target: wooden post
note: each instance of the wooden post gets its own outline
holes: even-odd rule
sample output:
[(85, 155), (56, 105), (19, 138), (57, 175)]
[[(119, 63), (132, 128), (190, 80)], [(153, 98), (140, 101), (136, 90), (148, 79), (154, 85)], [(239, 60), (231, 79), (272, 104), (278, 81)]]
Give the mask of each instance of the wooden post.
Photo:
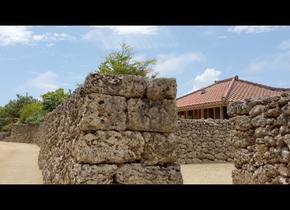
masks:
[(216, 107), (214, 107), (213, 110), (213, 115), (215, 116), (213, 116), (215, 120), (216, 118)]
[(204, 118), (204, 109), (201, 109), (201, 118)]
[(220, 119), (223, 119), (223, 106), (221, 104), (220, 109)]

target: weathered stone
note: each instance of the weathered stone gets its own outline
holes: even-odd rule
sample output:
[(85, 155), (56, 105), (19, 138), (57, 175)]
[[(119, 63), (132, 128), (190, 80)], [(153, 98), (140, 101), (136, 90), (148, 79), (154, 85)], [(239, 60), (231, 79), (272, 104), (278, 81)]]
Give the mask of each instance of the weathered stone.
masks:
[(125, 97), (105, 95), (96, 93), (91, 93), (86, 96), (84, 100), (84, 104), (79, 111), (80, 113), (80, 118), (79, 129), (84, 131), (89, 130), (111, 130), (111, 129), (123, 131), (126, 129), (126, 121), (127, 117), (126, 112), (127, 106)]
[(171, 163), (175, 162), (177, 158), (176, 152), (176, 142), (175, 137), (173, 133), (161, 133), (147, 132), (143, 132), (142, 135), (145, 141), (145, 144), (144, 151), (141, 155), (141, 159), (140, 162), (146, 165), (162, 164), (167, 163)]
[(287, 166), (285, 163), (280, 163), (278, 170), (278, 173), (279, 171), (280, 175), (285, 176), (285, 177), (290, 176), (290, 168), (288, 167)]
[(180, 171), (180, 166), (177, 164), (167, 164), (162, 166), (158, 165), (150, 166), (146, 166), (142, 164), (137, 163), (133, 163), (131, 164), (124, 164), (118, 167), (117, 172), (115, 176), (115, 179), (118, 184), (182, 184), (183, 180)]
[(253, 154), (251, 154), (248, 150), (240, 148), (236, 149), (236, 151), (234, 155), (234, 163), (236, 168), (241, 168), (242, 166), (243, 165), (250, 162), (251, 158), (252, 158)]
[(235, 129), (243, 131), (243, 130), (247, 130), (251, 128), (252, 126), (251, 121), (251, 117), (249, 116), (236, 116), (231, 119), (232, 122), (234, 122)]
[(168, 132), (174, 132), (176, 128), (177, 124), (176, 103), (175, 99), (170, 100), (166, 99), (160, 100), (138, 99), (131, 98), (127, 102), (128, 112), (128, 116), (127, 129), (139, 131), (145, 131)]
[(290, 134), (287, 134), (283, 136), (283, 139), (284, 141), (287, 145), (290, 151)]
[(277, 174), (279, 174), (277, 169), (274, 165), (270, 164), (267, 164), (263, 166), (263, 170), (265, 171), (266, 176), (271, 177), (275, 177), (279, 175)]
[(266, 128), (262, 127), (258, 127), (258, 129), (257, 127), (254, 134), (255, 138), (258, 138), (263, 137), (269, 135), (270, 130), (269, 132)]
[(270, 109), (265, 113), (267, 117), (278, 117), (280, 115), (281, 111), (279, 107), (277, 107), (273, 109)]
[(92, 164), (101, 163), (117, 163), (132, 162), (141, 158), (141, 154), (144, 149), (144, 139), (140, 132), (124, 131), (125, 132), (109, 131), (102, 131), (101, 130), (81, 136), (76, 145), (74, 153), (75, 158), (78, 163), (88, 163)]
[(266, 119), (263, 114), (261, 114), (256, 116), (253, 118), (252, 118), (251, 122), (254, 127), (262, 127), (266, 126)]
[(148, 79), (146, 80), (147, 84), (147, 88), (146, 93), (147, 98), (153, 100), (160, 100), (165, 98), (168, 99), (175, 99), (177, 91), (177, 89), (176, 78), (158, 78), (156, 79)]
[[(41, 147), (38, 159), (39, 167), (42, 171), (44, 184), (137, 184), (141, 183), (164, 184), (183, 184), (179, 164), (169, 164), (176, 160), (176, 144), (173, 132), (176, 126), (177, 121), (175, 96), (176, 92), (176, 79), (167, 79), (151, 80), (147, 83), (144, 78), (132, 75), (113, 75), (94, 73), (90, 73), (86, 78), (85, 82), (78, 87), (64, 102), (51, 112), (46, 115), (44, 122), (37, 126), (34, 134), (29, 128), (26, 135), (22, 135), (24, 139), (30, 138)], [(138, 130), (146, 131), (143, 136)], [(162, 96), (165, 99), (157, 99)]]
[(77, 184), (113, 184), (113, 176), (116, 174), (117, 170), (117, 165), (115, 164), (105, 164), (93, 165), (87, 164), (83, 164), (82, 163), (81, 168), (79, 171), (78, 182)]
[(250, 116), (254, 117), (258, 115), (264, 111), (264, 105), (257, 105), (253, 107), (249, 113), (249, 115), (252, 115)]
[(234, 147), (232, 146), (232, 142), (230, 138), (231, 123), (226, 119), (222, 120), (218, 119), (215, 120), (211, 119), (201, 119), (197, 120), (185, 119), (178, 119), (178, 125), (176, 131), (174, 132), (177, 144), (176, 152), (177, 156), (177, 163), (183, 163), (187, 164), (191, 163), (212, 162), (233, 162), (234, 154)]
[(231, 136), (232, 145), (237, 148), (245, 148), (250, 145), (252, 145), (255, 141), (255, 140), (253, 136), (253, 129), (251, 132), (236, 130), (231, 130)]
[(139, 76), (129, 75), (116, 75), (106, 74), (94, 73), (90, 72), (87, 76), (84, 83), (84, 88), (86, 93), (99, 93), (103, 94), (123, 96), (128, 98), (131, 97), (143, 97), (144, 94), (147, 86), (146, 81), (143, 77)]
[(289, 100), (288, 104), (284, 105), (282, 108), (283, 114), (287, 116), (288, 115), (290, 115), (290, 102)]

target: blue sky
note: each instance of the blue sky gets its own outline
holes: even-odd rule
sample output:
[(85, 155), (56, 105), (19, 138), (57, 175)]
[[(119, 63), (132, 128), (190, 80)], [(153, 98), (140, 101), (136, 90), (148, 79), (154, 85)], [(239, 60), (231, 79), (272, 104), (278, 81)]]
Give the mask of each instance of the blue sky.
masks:
[(0, 106), (4, 106), (11, 99), (16, 99), (16, 94), (26, 95), (26, 93), (40, 99), (40, 95), (49, 91), (53, 91), (61, 87), (67, 92), (69, 88), (73, 91), (77, 88), (76, 83), (82, 83), (88, 73), (98, 69), (99, 63), (105, 60), (101, 57), (107, 55), (113, 50), (120, 50), (119, 43), (125, 40), (127, 44), (134, 46), (137, 53), (135, 59), (140, 60), (157, 57), (158, 61), (154, 68), (161, 73), (157, 77), (175, 77), (177, 81), (177, 97), (211, 84), (216, 80), (224, 79), (238, 75), (239, 78), (275, 87), (290, 87), (290, 26), (270, 26), (266, 25), (260, 26), (236, 26), (232, 25), (226, 26), (113, 26), (0, 26)]

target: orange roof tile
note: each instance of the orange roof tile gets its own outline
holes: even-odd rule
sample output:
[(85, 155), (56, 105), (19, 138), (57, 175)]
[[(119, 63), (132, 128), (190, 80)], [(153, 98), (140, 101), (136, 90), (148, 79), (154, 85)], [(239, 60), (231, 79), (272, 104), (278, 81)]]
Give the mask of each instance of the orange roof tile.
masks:
[(176, 99), (177, 108), (193, 107), (202, 106), (210, 104), (226, 102), (230, 102), (239, 100), (241, 101), (245, 99), (246, 97), (257, 98), (268, 95), (276, 95), (280, 94), (284, 91), (289, 91), (290, 88), (276, 88), (256, 83), (244, 80), (239, 79), (237, 75), (234, 77), (218, 81), (211, 85), (188, 94), (180, 97)]

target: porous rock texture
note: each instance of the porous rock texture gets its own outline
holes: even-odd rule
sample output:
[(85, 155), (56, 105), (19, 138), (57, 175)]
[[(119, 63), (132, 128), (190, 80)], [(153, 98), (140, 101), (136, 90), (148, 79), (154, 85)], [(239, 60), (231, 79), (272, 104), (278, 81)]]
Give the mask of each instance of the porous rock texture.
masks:
[(61, 104), (53, 111), (46, 116), (42, 126), (40, 147), (39, 160), (39, 166), (42, 171), (45, 184), (182, 184), (183, 182), (179, 164), (175, 163), (176, 159), (176, 143), (174, 133), (177, 125), (176, 104), (175, 100), (176, 94), (176, 78), (160, 78), (147, 80), (139, 76), (127, 75), (114, 75), (94, 73), (90, 73), (82, 84)]
[(194, 119), (196, 120), (188, 119), (178, 119), (178, 124), (175, 134), (177, 146), (176, 153), (178, 158), (176, 162), (182, 164), (187, 164), (207, 162), (233, 162), (235, 149), (231, 142), (230, 133), (232, 126), (228, 119)]
[(285, 92), (280, 95), (267, 96), (257, 99), (246, 98), (245, 101), (237, 101), (230, 104), (227, 109), (227, 113), (233, 117), (229, 120), (233, 123), (233, 129), (231, 132), (231, 139), (236, 151), (234, 157), (235, 170), (232, 171), (233, 184), (290, 184), (290, 92)]

